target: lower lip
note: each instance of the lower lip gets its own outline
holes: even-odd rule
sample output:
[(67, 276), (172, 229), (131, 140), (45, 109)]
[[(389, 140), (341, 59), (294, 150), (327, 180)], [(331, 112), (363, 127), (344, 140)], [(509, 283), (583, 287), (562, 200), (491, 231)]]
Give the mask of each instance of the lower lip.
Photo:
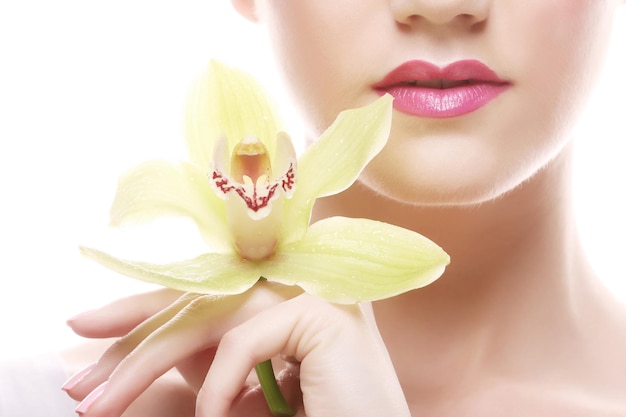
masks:
[(444, 89), (438, 89), (406, 85), (400, 85), (376, 89), (381, 94), (390, 93), (394, 98), (394, 108), (399, 111), (414, 116), (428, 118), (447, 118), (458, 117), (476, 111), (494, 99), (508, 88), (510, 84), (500, 83), (475, 83)]

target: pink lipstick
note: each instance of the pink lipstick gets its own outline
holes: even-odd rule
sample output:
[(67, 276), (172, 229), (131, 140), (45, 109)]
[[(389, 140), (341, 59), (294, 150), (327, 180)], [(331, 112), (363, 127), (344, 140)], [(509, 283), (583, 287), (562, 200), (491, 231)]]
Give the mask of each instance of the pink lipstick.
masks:
[(443, 68), (438, 67), (425, 61), (416, 60), (406, 62), (389, 73), (384, 79), (373, 86), (379, 94), (390, 93), (394, 98), (394, 108), (399, 111), (410, 115), (427, 118), (443, 118), (458, 117), (472, 112), (484, 106), (503, 92), (508, 89), (510, 83), (499, 78), (497, 74), (480, 61), (474, 60), (457, 61)]

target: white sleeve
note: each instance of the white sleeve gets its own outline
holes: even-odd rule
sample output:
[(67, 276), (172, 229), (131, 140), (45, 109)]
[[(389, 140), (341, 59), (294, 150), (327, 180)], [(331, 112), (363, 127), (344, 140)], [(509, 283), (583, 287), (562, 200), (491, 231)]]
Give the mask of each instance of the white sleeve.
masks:
[(60, 357), (55, 354), (47, 354), (43, 355), (0, 362), (0, 417), (75, 417), (74, 409), (77, 404), (61, 390), (61, 386), (68, 377)]

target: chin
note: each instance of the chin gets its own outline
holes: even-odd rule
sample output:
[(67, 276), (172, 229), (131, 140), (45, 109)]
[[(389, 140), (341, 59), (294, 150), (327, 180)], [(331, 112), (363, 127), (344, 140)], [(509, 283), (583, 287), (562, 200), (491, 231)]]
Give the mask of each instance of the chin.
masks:
[(361, 184), (377, 194), (394, 201), (404, 204), (417, 206), (434, 207), (441, 207), (470, 206), (479, 205), (496, 199), (507, 193), (510, 189), (504, 190), (494, 186), (480, 185), (469, 186), (456, 183), (445, 186), (421, 183), (417, 184), (413, 183), (407, 183), (389, 182), (364, 175), (360, 179)]
[(414, 157), (409, 161), (402, 157), (385, 160), (385, 155), (381, 155), (370, 163), (359, 179), (360, 183), (374, 192), (387, 198), (405, 204), (421, 206), (467, 206), (478, 205), (498, 199), (516, 188), (531, 176), (533, 172), (521, 169), (516, 170), (488, 162), (489, 157), (471, 160), (464, 159), (456, 160), (454, 158), (434, 164), (417, 164)]

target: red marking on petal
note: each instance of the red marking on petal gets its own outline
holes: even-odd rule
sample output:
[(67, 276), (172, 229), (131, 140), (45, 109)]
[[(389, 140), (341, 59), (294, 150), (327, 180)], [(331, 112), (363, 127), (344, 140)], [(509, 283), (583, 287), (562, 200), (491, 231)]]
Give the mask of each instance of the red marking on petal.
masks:
[(295, 186), (295, 182), (296, 174), (295, 170), (294, 163), (290, 163), (288, 170), (281, 177), (276, 180), (280, 181), (281, 187), (283, 191), (288, 192), (293, 190)]
[[(234, 188), (234, 190), (246, 204), (248, 208), (255, 212), (257, 212), (269, 205), (270, 201), (274, 199), (275, 193), (278, 187), (278, 183), (273, 183), (259, 189), (256, 185), (252, 187), (252, 195), (250, 195), (243, 185)], [(261, 194), (263, 191), (266, 193)]]
[(271, 201), (279, 197), (277, 191), (280, 187), (288, 196), (293, 190), (295, 186), (295, 165), (291, 163), (287, 172), (280, 177), (273, 181), (264, 183), (259, 182), (243, 184), (233, 180), (226, 175), (214, 168), (210, 176), (213, 187), (217, 192), (225, 197), (231, 192), (235, 192), (244, 202), (249, 209), (256, 213), (270, 205)]
[(218, 190), (225, 195), (227, 194), (236, 187), (230, 184), (230, 180), (226, 177), (220, 172), (216, 170), (212, 171), (211, 179), (213, 183)]

